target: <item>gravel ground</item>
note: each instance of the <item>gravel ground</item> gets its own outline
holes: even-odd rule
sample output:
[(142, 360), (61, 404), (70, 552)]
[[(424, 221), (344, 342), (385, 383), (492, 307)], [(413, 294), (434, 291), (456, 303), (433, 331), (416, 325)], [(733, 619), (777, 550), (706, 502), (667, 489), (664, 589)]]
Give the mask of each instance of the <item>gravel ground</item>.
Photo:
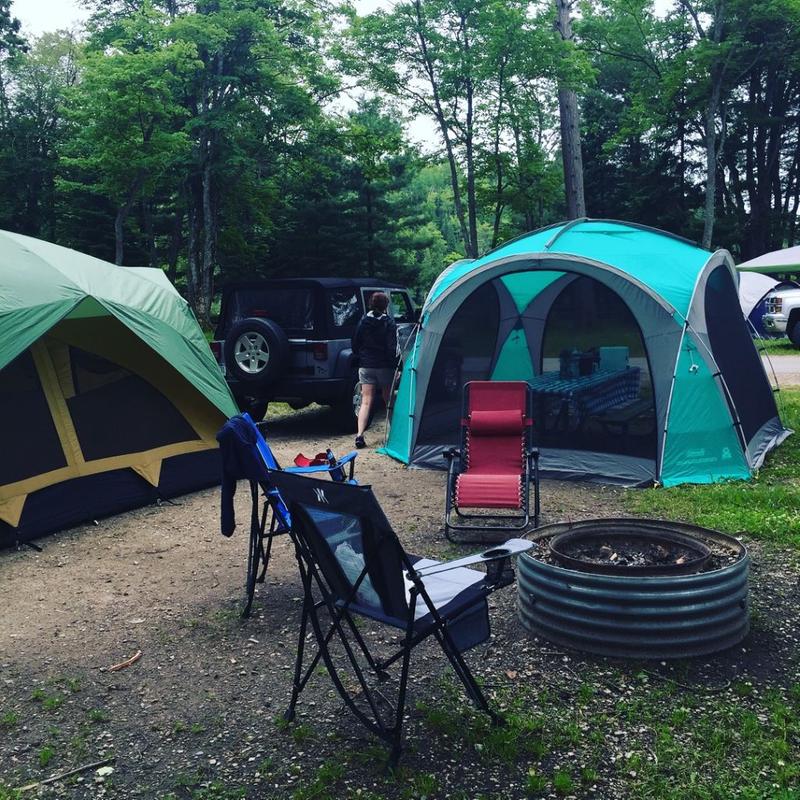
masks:
[[(637, 665), (568, 653), (528, 635), (516, 619), (514, 587), (492, 596), (492, 640), (466, 656), (499, 707), (518, 710), (521, 701), (541, 704), (541, 730), (528, 740), (542, 743), (538, 751), (510, 741), (486, 754), (480, 741), (465, 739), (458, 727), (480, 724), (463, 709), (463, 700), (448, 678), (443, 657), (431, 645), (420, 648), (412, 673), (403, 768), (390, 779), (381, 766), (384, 749), (344, 712), (325, 675), (315, 675), (298, 706), (298, 721), (288, 728), (277, 721), (289, 696), (301, 591), (289, 538), (277, 539), (266, 584), (258, 586), (252, 618), (240, 620), (249, 513), (249, 496), (242, 486), (235, 500), (240, 528), (230, 541), (218, 534), (218, 491), (208, 490), (46, 538), (42, 554), (28, 549), (0, 552), (0, 792), (114, 756), (104, 774), (91, 770), (29, 791), (24, 796), (84, 798), (258, 798), (497, 797), (556, 796), (551, 784), (536, 794), (537, 769), (550, 774), (562, 764), (575, 765), (588, 758), (588, 718), (574, 719), (579, 698), (590, 692), (593, 715), (640, 690), (643, 673), (652, 684), (675, 676), (687, 688), (720, 690), (746, 679), (762, 687), (785, 687), (796, 681), (800, 598), (797, 566), (784, 551), (753, 546), (754, 630), (742, 646), (712, 659), (670, 664)], [(362, 483), (371, 483), (408, 550), (449, 557), (466, 551), (445, 541), (441, 525), (444, 473), (408, 470), (369, 449), (359, 455), (356, 472)], [(542, 484), (544, 522), (625, 514), (621, 489), (547, 481)], [(630, 776), (618, 768), (629, 734), (616, 724), (591, 739), (594, 756), (603, 754), (580, 788), (563, 788), (557, 796), (639, 797)], [(278, 458), (287, 464), (299, 450), (311, 454), (321, 442), (330, 441), (339, 453), (350, 449), (352, 438), (339, 432), (329, 412), (314, 410), (271, 421), (271, 435)], [(115, 672), (106, 669), (142, 651), (132, 666)], [(366, 635), (383, 647), (385, 633), (365, 626)], [(435, 713), (453, 713), (454, 730)], [(377, 424), (367, 439), (374, 444), (382, 427)], [(583, 733), (570, 739), (568, 723)]]
[(762, 355), (765, 366), (768, 375), (772, 376), (774, 371), (778, 384), (783, 388), (790, 388), (800, 386), (800, 355), (780, 355), (774, 354), (768, 358)]

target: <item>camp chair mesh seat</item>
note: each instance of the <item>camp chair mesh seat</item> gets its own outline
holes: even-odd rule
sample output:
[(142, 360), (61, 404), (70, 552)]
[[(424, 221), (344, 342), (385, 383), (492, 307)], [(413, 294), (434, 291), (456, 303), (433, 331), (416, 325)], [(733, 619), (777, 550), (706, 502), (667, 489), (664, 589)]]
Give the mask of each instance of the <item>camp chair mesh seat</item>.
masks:
[[(390, 764), (395, 766), (400, 753), (407, 684), (411, 652), (418, 644), (434, 636), (474, 704), (498, 722), (500, 718), (492, 712), (461, 653), (489, 638), (488, 597), (494, 590), (514, 582), (510, 556), (530, 548), (532, 543), (515, 538), (488, 552), (447, 563), (406, 554), (369, 487), (310, 480), (281, 471), (269, 475), (289, 507), (304, 595), (292, 696), (284, 717), (293, 720), (296, 703), (321, 658), (337, 690), (349, 708), (365, 726), (391, 746)], [(403, 631), (402, 644), (394, 653), (378, 659), (354, 622), (354, 614)], [(368, 676), (379, 682), (389, 677), (385, 669), (397, 661), (402, 662), (396, 701), (371, 686)], [(308, 660), (305, 650), (309, 622), (317, 647)], [(481, 562), (490, 565), (486, 573), (467, 566)]]
[[(461, 449), (450, 448), (442, 454), (450, 461), (446, 493), (445, 524), (446, 535), (451, 538), (451, 530), (496, 531), (526, 528), (529, 523), (529, 482), (533, 477), (535, 497), (534, 523), (538, 524), (539, 504), (538, 450), (531, 446), (532, 419), (530, 413), (530, 391), (527, 383), (520, 381), (474, 381), (466, 384), (464, 391), (464, 412), (461, 424)], [(498, 509), (512, 512), (508, 514), (463, 514), (462, 509)], [(472, 539), (461, 538), (460, 541), (483, 541), (476, 533)]]
[[(288, 508), (270, 480), (268, 471), (281, 469), (269, 445), (248, 413), (244, 413), (228, 420), (218, 434), (223, 466), (221, 528), (223, 535), (231, 536), (235, 528), (233, 501), (237, 480), (246, 479), (250, 484), (252, 506), (246, 584), (246, 603), (242, 613), (243, 618), (249, 616), (254, 596), (255, 584), (264, 582), (269, 562), (274, 537), (290, 532), (291, 520)], [(301, 474), (326, 473), (335, 481), (355, 482), (354, 471), (356, 452), (352, 451), (339, 460), (328, 449), (311, 459), (299, 454), (295, 459), (296, 466), (286, 470)], [(262, 489), (265, 502), (259, 515), (258, 487)]]

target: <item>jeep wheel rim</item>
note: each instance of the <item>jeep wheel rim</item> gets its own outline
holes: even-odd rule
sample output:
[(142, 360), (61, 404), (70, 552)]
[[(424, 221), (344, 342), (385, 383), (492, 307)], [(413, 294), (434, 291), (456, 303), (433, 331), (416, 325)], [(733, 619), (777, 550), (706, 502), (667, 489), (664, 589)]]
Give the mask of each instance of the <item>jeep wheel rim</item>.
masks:
[(234, 359), (243, 372), (253, 375), (263, 372), (269, 362), (269, 346), (263, 336), (256, 332), (249, 332), (240, 336), (236, 341), (234, 348)]

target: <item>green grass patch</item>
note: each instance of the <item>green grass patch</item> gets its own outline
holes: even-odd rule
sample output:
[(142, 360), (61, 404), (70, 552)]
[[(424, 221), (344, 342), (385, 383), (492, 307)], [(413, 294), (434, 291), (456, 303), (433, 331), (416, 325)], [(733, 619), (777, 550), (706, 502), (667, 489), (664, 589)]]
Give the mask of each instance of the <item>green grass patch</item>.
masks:
[[(243, 800), (247, 795), (247, 791), (244, 787), (236, 786), (227, 786), (223, 781), (214, 780), (209, 785), (197, 788), (191, 788), (191, 785), (184, 783), (179, 784), (183, 790), (180, 794), (172, 792), (162, 796), (164, 800), (183, 800), (188, 797), (191, 800)], [(199, 778), (196, 783), (201, 783)], [(185, 793), (190, 790), (190, 794)]]
[[(630, 491), (625, 494), (627, 509), (634, 514), (679, 520), (732, 533), (745, 532), (757, 538), (800, 548), (800, 436), (794, 434), (768, 456), (766, 464), (753, 479), (745, 481), (730, 481), (707, 485), (691, 485)], [(793, 389), (780, 392), (784, 425), (795, 430), (800, 430), (800, 390)]]
[(573, 779), (570, 773), (564, 770), (557, 770), (553, 776), (553, 786), (556, 792), (560, 795), (568, 795), (573, 791), (574, 787)]
[(345, 773), (345, 767), (339, 759), (332, 759), (321, 764), (311, 780), (296, 789), (292, 795), (292, 800), (336, 800), (340, 795), (335, 789), (336, 785)]
[(79, 678), (64, 676), (59, 678), (56, 682), (68, 688), (70, 692), (77, 693), (81, 691), (81, 683)]
[(756, 346), (759, 352), (763, 354), (776, 355), (798, 355), (800, 352), (791, 342), (787, 337), (774, 339), (755, 340)]
[(416, 773), (412, 777), (409, 783), (405, 785), (401, 792), (401, 796), (402, 800), (416, 800), (419, 798), (430, 798), (438, 796), (439, 788), (439, 783), (437, 778), (434, 774), (428, 773)]
[(738, 797), (747, 799), (796, 797), (800, 782), (800, 763), (798, 759), (798, 736), (800, 732), (800, 706), (796, 686), (786, 698), (775, 692), (769, 693), (757, 707), (746, 707), (738, 691), (711, 701), (706, 699), (692, 711), (692, 718), (687, 725), (673, 726), (659, 722), (651, 711), (649, 720), (655, 733), (651, 758), (645, 758), (646, 749), (635, 753), (619, 766), (630, 779), (633, 796), (660, 798), (664, 800), (702, 800), (708, 798)]
[(37, 755), (39, 766), (43, 769), (48, 766), (55, 756), (56, 752), (54, 748), (48, 745), (45, 745), (39, 750)]
[(55, 694), (49, 694), (43, 689), (37, 686), (31, 694), (31, 699), (40, 703), (43, 709), (49, 711), (55, 711), (63, 704), (64, 700), (63, 696)]
[(301, 723), (291, 727), (291, 736), (296, 743), (301, 744), (315, 737), (314, 727), (306, 723)]
[(18, 724), (19, 720), (19, 716), (16, 712), (12, 711), (8, 711), (3, 714), (0, 718), (0, 726), (7, 728), (13, 728)]
[[(701, 682), (695, 690), (677, 683), (690, 680), (676, 664), (674, 681), (653, 681), (647, 671), (635, 665), (609, 674), (604, 666), (598, 675), (582, 674), (582, 682), (556, 690), (518, 683), (494, 687), (494, 707), (504, 709), (505, 727), (493, 727), (487, 717), (465, 705), (452, 680), (440, 680), (435, 702), (421, 702), (415, 707), (436, 740), (447, 739), (447, 751), (464, 753), (465, 764), (475, 757), (488, 767), (522, 772), (518, 775), (528, 797), (561, 796), (605, 796), (611, 781), (625, 786), (627, 797), (660, 800), (710, 800), (735, 797), (744, 800), (786, 799), (800, 797), (800, 684), (770, 690), (745, 675), (731, 683), (723, 693), (707, 693)], [(412, 797), (429, 788), (415, 783), (422, 778), (401, 765), (404, 786), (414, 786)], [(620, 684), (622, 694), (605, 692), (604, 686)]]

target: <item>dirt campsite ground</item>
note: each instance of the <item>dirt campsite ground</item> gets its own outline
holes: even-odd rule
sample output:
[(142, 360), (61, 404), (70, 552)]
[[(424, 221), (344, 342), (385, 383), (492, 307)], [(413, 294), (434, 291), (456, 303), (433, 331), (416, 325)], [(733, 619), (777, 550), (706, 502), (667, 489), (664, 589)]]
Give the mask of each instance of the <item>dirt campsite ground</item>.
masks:
[[(492, 596), (492, 640), (467, 656), (494, 701), (512, 720), (503, 734), (470, 711), (436, 647), (424, 645), (413, 667), (402, 768), (390, 774), (385, 767), (385, 749), (344, 711), (325, 674), (314, 675), (290, 727), (280, 721), (289, 693), (301, 599), (298, 575), (289, 538), (278, 539), (266, 584), (259, 586), (251, 619), (240, 620), (249, 514), (248, 494), (242, 485), (236, 499), (239, 528), (231, 540), (220, 536), (218, 490), (208, 490), (48, 537), (40, 554), (28, 549), (0, 552), (0, 798), (17, 797), (13, 790), (100, 761), (109, 763), (23, 791), (19, 797), (112, 798), (323, 798), (640, 797), (664, 768), (659, 726), (680, 708), (698, 724), (736, 728), (731, 709), (749, 708), (755, 716), (772, 714), (769, 696), (789, 698), (798, 681), (797, 641), (800, 616), (799, 568), (784, 551), (752, 545), (753, 631), (740, 647), (716, 657), (683, 662), (634, 664), (571, 653), (527, 634), (516, 618), (514, 588)], [(449, 557), (468, 550), (447, 543), (441, 528), (444, 473), (408, 470), (369, 449), (358, 456), (358, 478), (372, 486), (409, 550)], [(285, 464), (299, 451), (310, 453), (327, 440), (341, 453), (353, 442), (322, 408), (272, 419), (270, 432), (278, 456)], [(543, 485), (544, 521), (625, 514), (622, 489), (547, 481)], [(379, 647), (387, 644), (385, 632), (366, 628)], [(746, 770), (747, 742), (736, 750), (740, 767)], [(139, 652), (141, 657), (125, 669), (108, 670)], [(690, 739), (677, 740), (682, 752), (692, 745)], [(380, 436), (380, 424), (368, 436), (372, 443)]]

